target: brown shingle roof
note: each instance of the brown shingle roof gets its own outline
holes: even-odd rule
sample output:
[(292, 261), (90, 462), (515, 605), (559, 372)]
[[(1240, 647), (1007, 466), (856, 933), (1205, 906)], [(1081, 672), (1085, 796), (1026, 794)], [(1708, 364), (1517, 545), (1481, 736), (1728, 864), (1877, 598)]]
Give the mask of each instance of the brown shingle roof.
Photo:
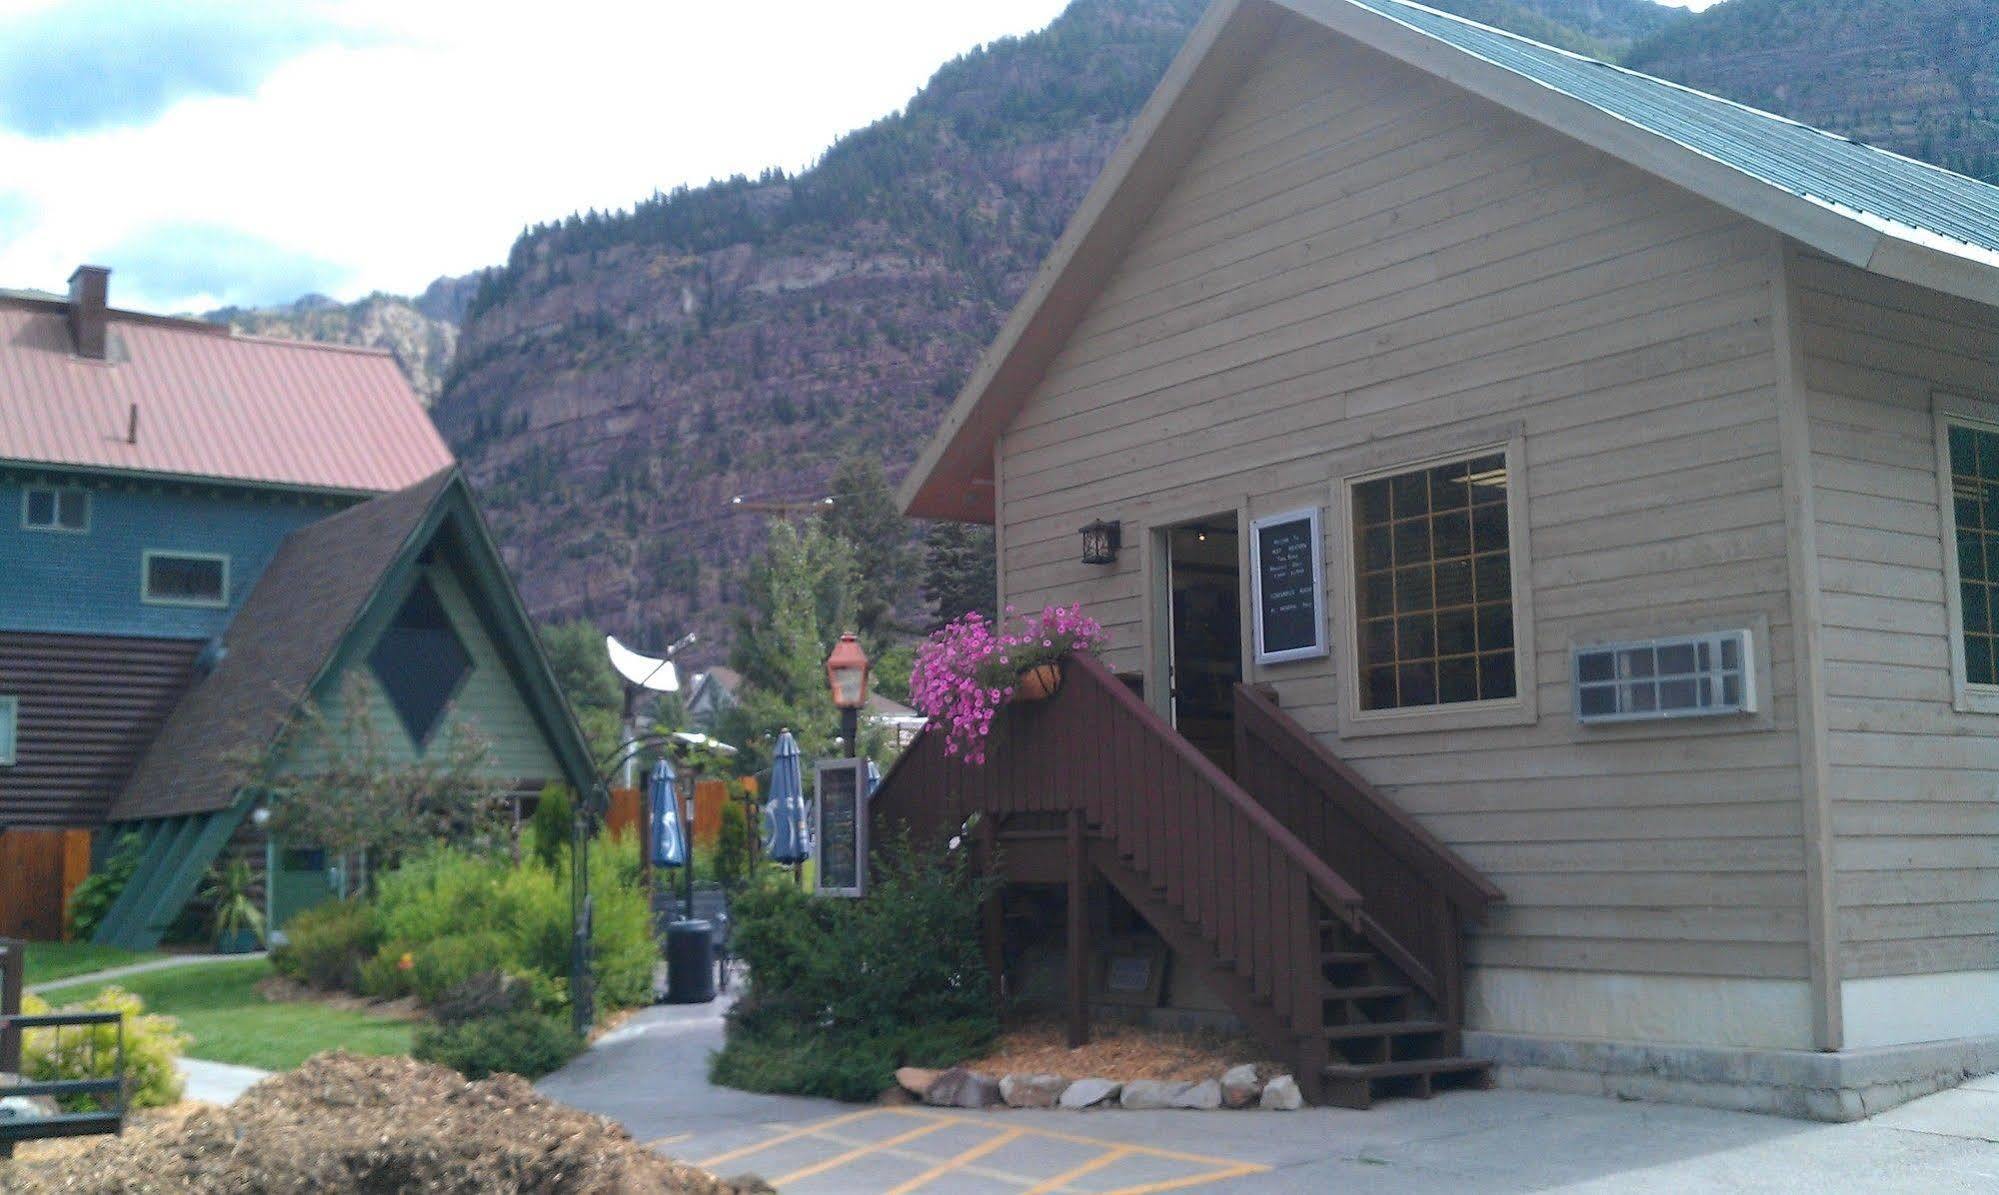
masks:
[(249, 776), (248, 765), (273, 742), (300, 700), (309, 692), (376, 590), (456, 475), (448, 468), (414, 486), (362, 503), (290, 534), (225, 633), (226, 655), (209, 676), (197, 682), (168, 718), (110, 812), (113, 821), (209, 812), (228, 808)]

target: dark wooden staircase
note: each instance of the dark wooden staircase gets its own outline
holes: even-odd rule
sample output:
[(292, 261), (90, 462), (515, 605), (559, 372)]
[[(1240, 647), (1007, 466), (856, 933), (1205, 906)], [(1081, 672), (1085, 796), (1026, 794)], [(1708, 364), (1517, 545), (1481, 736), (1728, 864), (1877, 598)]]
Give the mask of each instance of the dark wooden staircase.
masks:
[[(1011, 707), (995, 725), (986, 765), (974, 767), (944, 755), (942, 734), (925, 731), (875, 791), (869, 811), (876, 842), (905, 828), (920, 841), (943, 841), (979, 814), (988, 853), (1008, 822), (1039, 824), (1058, 814), (1067, 822), (1072, 884), (1089, 870), (1102, 877), (1155, 929), (1183, 966), (1200, 966), (1209, 985), (1279, 1059), (1291, 1064), (1308, 1099), (1362, 1109), (1382, 1095), (1429, 1096), (1442, 1087), (1485, 1085), (1489, 1064), (1462, 1056), (1462, 925), (1501, 897), (1497, 890), (1305, 733), (1261, 693), (1237, 689), (1236, 778), (1227, 775), (1093, 658), (1069, 659), (1062, 690), (1046, 702)], [(1072, 1004), (1082, 1003), (1072, 976)]]

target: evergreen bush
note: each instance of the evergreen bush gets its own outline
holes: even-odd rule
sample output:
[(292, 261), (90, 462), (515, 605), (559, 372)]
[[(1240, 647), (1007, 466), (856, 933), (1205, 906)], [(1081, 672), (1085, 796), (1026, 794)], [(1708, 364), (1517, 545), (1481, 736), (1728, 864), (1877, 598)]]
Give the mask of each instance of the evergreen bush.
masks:
[(496, 1073), (514, 1073), (533, 1080), (557, 1069), (582, 1050), (583, 1043), (562, 1018), (522, 1010), (445, 1025), (426, 1025), (417, 1031), (412, 1052), (417, 1059), (450, 1067), (470, 1079), (482, 1079)]
[[(146, 1014), (140, 997), (115, 986), (104, 988), (83, 1003), (61, 1007), (61, 1012), (116, 1012), (123, 1015), (126, 1075), (132, 1107), (161, 1107), (180, 1100), (184, 1084), (175, 1064), (189, 1042), (172, 1017)], [(25, 1030), (22, 1042), (22, 1072), (29, 1081), (42, 1082), (114, 1077), (117, 1073), (119, 1024)], [(94, 1111), (115, 1106), (115, 1096), (66, 1096), (61, 1102), (66, 1112)], [(22, 1014), (33, 1016), (52, 1012), (48, 1002), (31, 993), (22, 999)]]
[(326, 902), (299, 913), (286, 925), (284, 944), (271, 951), (271, 964), (280, 974), (320, 990), (357, 990), (364, 967), (380, 948), (382, 934), (374, 909), (367, 901), (352, 899)]
[(853, 1100), (871, 1098), (890, 1084), (896, 1066), (950, 1066), (987, 1049), (997, 1029), (977, 927), (977, 911), (991, 886), (970, 876), (962, 852), (917, 851), (904, 839), (875, 852), (870, 894), (861, 900), (825, 900), (806, 895), (789, 882), (764, 879), (734, 901), (732, 950), (749, 965), (745, 995), (729, 1013), (724, 1047), (711, 1060), (711, 1079), (732, 1086)]

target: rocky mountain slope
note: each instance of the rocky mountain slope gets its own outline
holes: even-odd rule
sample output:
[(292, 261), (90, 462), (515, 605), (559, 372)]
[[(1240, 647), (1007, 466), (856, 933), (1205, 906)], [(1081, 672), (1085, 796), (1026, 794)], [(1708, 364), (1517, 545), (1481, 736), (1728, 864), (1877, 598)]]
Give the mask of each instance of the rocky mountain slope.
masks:
[(396, 355), (412, 385), (426, 404), (434, 403), (457, 347), (460, 323), (482, 275), (477, 273), (436, 279), (422, 294), (412, 298), (378, 292), (351, 303), (341, 303), (322, 295), (308, 295), (283, 306), (257, 308), (225, 307), (199, 317), (249, 334), (388, 348)]
[[(441, 342), (384, 295), (342, 308), (322, 304), (229, 316), (249, 328), (396, 345), (424, 386), (439, 386), (435, 416), (467, 464), (537, 616), (593, 618), (640, 641), (665, 641), (694, 628), (713, 646), (725, 638), (736, 572), (761, 539), (761, 519), (735, 514), (730, 500), (816, 497), (841, 453), (875, 453), (898, 475), (911, 460), (1200, 12), (1205, 0), (1079, 0), (1044, 32), (982, 48), (946, 65), (903, 111), (839, 140), (809, 172), (729, 180), (652, 198), (623, 213), (578, 215), (527, 231), (502, 266), (452, 291), (466, 307), (461, 342), (447, 372), (414, 345)], [(1645, 0), (1431, 0), (1451, 10), (1992, 177), (1999, 135), (1992, 125), (1996, 10), (1972, 0), (1732, 0), (1697, 16)]]

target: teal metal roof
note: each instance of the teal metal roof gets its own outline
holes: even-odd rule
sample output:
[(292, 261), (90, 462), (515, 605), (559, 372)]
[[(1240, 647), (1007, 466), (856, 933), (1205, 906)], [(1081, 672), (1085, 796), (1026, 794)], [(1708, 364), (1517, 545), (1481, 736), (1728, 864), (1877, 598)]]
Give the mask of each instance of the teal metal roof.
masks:
[(1999, 187), (1734, 102), (1533, 41), (1403, 0), (1346, 0), (1350, 4), (1375, 13), (1795, 195), (1851, 213), (1859, 213), (1992, 253), (1999, 253)]

